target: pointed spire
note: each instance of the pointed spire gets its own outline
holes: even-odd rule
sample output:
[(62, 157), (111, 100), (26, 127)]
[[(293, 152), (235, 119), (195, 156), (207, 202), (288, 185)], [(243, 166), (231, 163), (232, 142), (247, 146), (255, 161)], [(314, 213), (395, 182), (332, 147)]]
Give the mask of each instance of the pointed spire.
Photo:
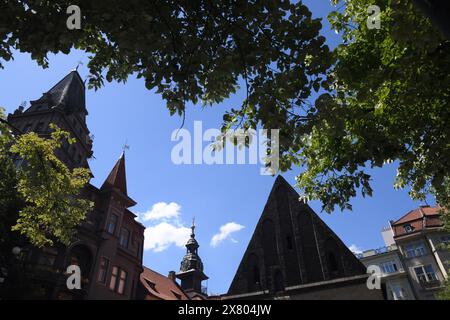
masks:
[(87, 114), (85, 103), (85, 87), (82, 79), (77, 70), (73, 70), (48, 91), (43, 94), (42, 97), (37, 100), (31, 102), (32, 105), (46, 105), (48, 108), (59, 107), (68, 112), (78, 112), (82, 111)]
[(122, 152), (122, 154), (109, 174), (102, 186), (101, 189), (108, 187), (114, 187), (121, 191), (124, 195), (127, 195), (126, 179), (125, 160), (125, 152)]

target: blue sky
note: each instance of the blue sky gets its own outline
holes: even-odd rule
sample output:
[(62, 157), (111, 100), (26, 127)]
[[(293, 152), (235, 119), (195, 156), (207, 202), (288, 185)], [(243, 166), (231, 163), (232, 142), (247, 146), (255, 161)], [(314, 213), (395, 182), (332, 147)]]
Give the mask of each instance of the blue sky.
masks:
[[(144, 254), (144, 265), (166, 275), (171, 270), (178, 271), (185, 249), (181, 246), (187, 233), (192, 217), (196, 217), (196, 233), (200, 246), (199, 252), (205, 266), (205, 273), (211, 278), (208, 282), (209, 291), (213, 293), (225, 293), (228, 288), (266, 201), (275, 177), (259, 175), (260, 165), (174, 165), (171, 160), (171, 151), (176, 143), (171, 141), (171, 133), (180, 127), (181, 119), (177, 116), (170, 117), (161, 97), (145, 88), (143, 81), (130, 78), (126, 84), (108, 83), (98, 91), (88, 90), (87, 95), (88, 125), (94, 137), (94, 158), (89, 162), (94, 175), (93, 185), (100, 186), (122, 151), (122, 147), (126, 141), (130, 148), (126, 153), (128, 190), (130, 196), (139, 203), (131, 210), (140, 214), (147, 228), (147, 249)], [(385, 168), (373, 171), (374, 196), (370, 198), (357, 197), (352, 201), (353, 211), (337, 211), (330, 215), (320, 212), (320, 202), (310, 202), (311, 206), (348, 246), (354, 245), (363, 250), (383, 246), (380, 230), (391, 219), (396, 219), (421, 203), (410, 200), (406, 190), (397, 191), (392, 188), (396, 168), (393, 164)], [(0, 105), (10, 113), (23, 102), (38, 98), (77, 65), (80, 60), (87, 64), (87, 55), (77, 50), (68, 55), (51, 56), (49, 68), (44, 70), (37, 66), (27, 54), (16, 53), (14, 61), (5, 64), (5, 69), (0, 71), (0, 86), (2, 90)], [(184, 128), (192, 130), (194, 121), (202, 121), (204, 130), (211, 128), (220, 128), (223, 112), (229, 108), (239, 106), (245, 94), (240, 92), (223, 103), (203, 110), (201, 106), (188, 106)], [(328, 1), (310, 1), (305, 2), (316, 17), (325, 17), (331, 8)], [(324, 33), (330, 46), (335, 46), (339, 41), (338, 35), (330, 31), (328, 23), (324, 18)], [(295, 168), (282, 175), (293, 185), (300, 168)], [(78, 69), (82, 77), (87, 77), (87, 69), (83, 65)], [(235, 230), (225, 238), (227, 232)], [(221, 225), (223, 233), (219, 237)]]

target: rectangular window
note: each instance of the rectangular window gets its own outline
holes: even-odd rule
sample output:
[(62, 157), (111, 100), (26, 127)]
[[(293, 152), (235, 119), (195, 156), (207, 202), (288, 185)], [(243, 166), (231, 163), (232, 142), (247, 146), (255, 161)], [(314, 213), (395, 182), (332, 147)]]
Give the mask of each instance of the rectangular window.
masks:
[(402, 287), (398, 285), (392, 285), (391, 288), (391, 293), (394, 300), (404, 300), (405, 298), (404, 291)]
[(109, 288), (114, 291), (120, 294), (124, 294), (126, 286), (127, 277), (127, 273), (126, 271), (115, 266), (114, 266), (112, 270), (111, 280), (110, 283)]
[(123, 270), (120, 270), (120, 278), (118, 286), (117, 291), (119, 294), (124, 294), (126, 284), (127, 276), (127, 272)]
[(433, 268), (431, 265), (427, 265), (425, 266), (415, 267), (414, 270), (419, 281), (420, 282), (429, 282), (437, 280), (437, 278)]
[(120, 239), (119, 243), (121, 247), (126, 248), (128, 248), (129, 241), (130, 235), (130, 231), (128, 229), (124, 228), (122, 228), (120, 234)]
[(384, 273), (393, 273), (397, 271), (398, 271), (398, 269), (394, 261), (389, 261), (381, 264), (382, 269)]
[(427, 265), (424, 267), (427, 278), (429, 281), (433, 281), (437, 280), (437, 278), (433, 268), (431, 265)]
[(109, 261), (107, 258), (103, 257), (102, 256), (100, 263), (100, 267), (97, 280), (102, 283), (106, 283), (106, 279), (109, 266)]
[(119, 270), (118, 267), (114, 266), (112, 270), (112, 272), (110, 282), (109, 288), (114, 291), (115, 291), (116, 287), (117, 279)]
[(118, 219), (118, 216), (115, 214), (111, 214), (111, 216), (108, 225), (107, 229), (108, 233), (113, 234), (115, 233), (117, 223)]
[(425, 249), (423, 245), (423, 244), (419, 244), (415, 246), (416, 253), (416, 257), (425, 255)]
[(418, 243), (420, 244), (413, 244), (405, 246), (405, 253), (406, 257), (410, 258), (411, 257), (417, 257), (425, 255), (425, 249), (422, 243)]

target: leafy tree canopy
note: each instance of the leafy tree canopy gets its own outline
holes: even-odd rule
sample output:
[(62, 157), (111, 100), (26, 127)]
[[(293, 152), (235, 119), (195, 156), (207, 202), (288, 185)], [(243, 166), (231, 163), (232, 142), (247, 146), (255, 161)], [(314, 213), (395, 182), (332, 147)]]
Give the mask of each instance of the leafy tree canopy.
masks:
[[(342, 35), (343, 43), (331, 52), (320, 33), (321, 24), (301, 2), (293, 3), (284, 0), (264, 1), (215, 1), (207, 0), (185, 1), (156, 1), (140, 0), (118, 1), (56, 1), (29, 0), (25, 1), (4, 1), (0, 6), (2, 17), (0, 24), (0, 58), (10, 60), (14, 49), (29, 53), (41, 66), (47, 66), (47, 53), (68, 53), (73, 47), (90, 53), (90, 87), (99, 88), (105, 80), (125, 81), (131, 73), (144, 80), (148, 89), (156, 88), (166, 101), (171, 114), (184, 114), (185, 102), (218, 103), (237, 90), (241, 78), (245, 84), (246, 97), (243, 102), (224, 115), (224, 129), (234, 126), (280, 128), (281, 170), (288, 170), (294, 165), (304, 169), (298, 177), (298, 185), (307, 199), (321, 199), (326, 211), (330, 212), (336, 207), (351, 208), (350, 199), (360, 192), (364, 195), (371, 195), (370, 176), (366, 168), (383, 166), (386, 162), (397, 161), (399, 166), (395, 184), (398, 188), (409, 187), (413, 198), (421, 199), (431, 191), (442, 205), (449, 206), (449, 117), (450, 45), (413, 6), (412, 1), (394, 0), (355, 0), (333, 1), (343, 9), (332, 12), (329, 17), (333, 27)], [(82, 9), (81, 30), (68, 30), (66, 8), (75, 3)], [(381, 29), (369, 29), (367, 23), (369, 5), (378, 5), (381, 10)], [(321, 94), (315, 101), (308, 100), (315, 91)]]
[[(2, 211), (1, 216), (1, 228), (5, 228), (0, 236), (0, 245), (10, 246), (14, 245), (14, 239), (18, 241), (18, 234), (10, 231), (16, 231), (27, 238), (34, 245), (40, 247), (53, 245), (55, 240), (68, 245), (74, 236), (77, 227), (91, 208), (91, 202), (78, 198), (81, 190), (90, 179), (90, 174), (88, 170), (83, 168), (68, 169), (54, 154), (55, 149), (59, 148), (64, 138), (73, 144), (73, 139), (65, 132), (54, 126), (50, 138), (46, 139), (40, 137), (34, 133), (29, 133), (16, 136), (11, 135), (6, 123), (0, 122), (0, 147), (1, 151), (0, 160), (1, 167), (0, 172), (1, 176), (0, 185)], [(0, 116), (3, 117), (3, 112), (0, 108)]]

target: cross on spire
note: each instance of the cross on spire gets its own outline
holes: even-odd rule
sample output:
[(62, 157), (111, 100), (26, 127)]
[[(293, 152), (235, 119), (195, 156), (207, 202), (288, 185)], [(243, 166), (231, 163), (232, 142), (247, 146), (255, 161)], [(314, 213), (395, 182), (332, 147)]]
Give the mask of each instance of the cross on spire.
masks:
[(195, 215), (192, 220), (192, 224), (191, 228), (192, 232), (192, 235), (194, 235), (195, 225)]
[(127, 139), (122, 147), (122, 151), (124, 154), (125, 151), (130, 149), (130, 147), (127, 143)]

